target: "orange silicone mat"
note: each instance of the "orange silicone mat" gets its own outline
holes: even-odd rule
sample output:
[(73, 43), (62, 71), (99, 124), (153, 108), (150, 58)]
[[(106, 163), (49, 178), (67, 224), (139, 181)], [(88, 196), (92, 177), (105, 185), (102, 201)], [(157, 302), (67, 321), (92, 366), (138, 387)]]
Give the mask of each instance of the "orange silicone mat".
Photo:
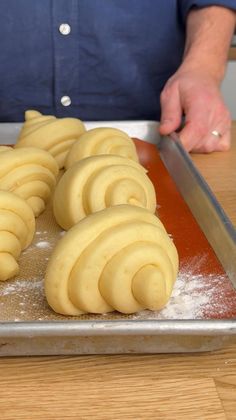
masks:
[(215, 254), (177, 189), (172, 179), (162, 163), (155, 145), (138, 140), (135, 140), (141, 163), (148, 169), (148, 173), (156, 189), (157, 199), (157, 212), (176, 245), (180, 259), (180, 268), (178, 278), (175, 285), (172, 296), (166, 308), (159, 312), (143, 311), (137, 314), (126, 316), (114, 312), (106, 315), (83, 315), (79, 317), (65, 317), (54, 313), (48, 306), (44, 295), (43, 280), (47, 263), (53, 248), (63, 233), (55, 221), (49, 204), (45, 212), (36, 220), (36, 232), (34, 240), (30, 247), (22, 253), (19, 262), (21, 270), (18, 277), (9, 281), (0, 284), (0, 322), (13, 321), (69, 320), (74, 319), (98, 320), (131, 319), (135, 320), (160, 319), (231, 319), (236, 317), (236, 293)]

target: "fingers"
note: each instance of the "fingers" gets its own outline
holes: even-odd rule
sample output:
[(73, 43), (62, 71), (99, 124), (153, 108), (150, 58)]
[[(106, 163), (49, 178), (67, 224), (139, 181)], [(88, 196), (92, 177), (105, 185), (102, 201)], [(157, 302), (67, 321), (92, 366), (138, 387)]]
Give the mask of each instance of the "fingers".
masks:
[(168, 83), (162, 92), (160, 100), (161, 100), (161, 119), (159, 129), (161, 135), (168, 135), (173, 131), (177, 130), (181, 123), (182, 114), (182, 110), (179, 93), (177, 86), (171, 84), (169, 88)]
[[(230, 134), (231, 122), (230, 116), (228, 111), (221, 100), (216, 96), (215, 100), (212, 104), (212, 108), (200, 107), (197, 100), (187, 111), (186, 116), (186, 124), (179, 134), (182, 143), (186, 150), (190, 152), (203, 153), (209, 153), (215, 151), (224, 151), (229, 150), (230, 146), (231, 138)], [(220, 133), (220, 136), (214, 135), (214, 131)]]
[[(185, 149), (190, 152), (209, 153), (213, 151), (224, 151), (229, 149), (230, 145), (230, 134), (231, 118), (222, 98), (217, 82), (203, 70), (198, 68), (194, 70), (182, 66), (168, 81), (165, 86), (161, 95), (161, 106), (162, 110), (159, 130), (161, 135), (167, 135), (176, 130), (180, 127), (182, 115), (185, 114), (185, 124), (179, 133), (180, 138)], [(213, 131), (218, 131), (221, 136), (215, 136)]]
[(210, 153), (214, 151), (225, 151), (229, 150), (231, 142), (231, 132), (232, 131), (228, 130), (219, 138), (218, 136), (214, 136), (211, 134), (203, 139), (203, 141), (201, 145), (197, 147), (195, 147), (190, 151), (197, 153)]
[(218, 151), (228, 151), (230, 149), (231, 141), (231, 130), (229, 129), (222, 137), (215, 150)]

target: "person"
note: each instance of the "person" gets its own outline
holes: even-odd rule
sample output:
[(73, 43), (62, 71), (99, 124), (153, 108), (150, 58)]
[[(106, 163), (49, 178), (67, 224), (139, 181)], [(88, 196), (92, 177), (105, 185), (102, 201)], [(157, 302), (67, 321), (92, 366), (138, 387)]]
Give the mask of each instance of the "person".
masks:
[(151, 0), (50, 0), (33, 1), (29, 0), (2, 0), (0, 19), (1, 34), (0, 47), (1, 54), (0, 77), (0, 121), (23, 121), (25, 109), (36, 109), (46, 114), (53, 114), (59, 117), (68, 116), (78, 117), (84, 120), (106, 120), (149, 119), (160, 120), (160, 134), (166, 135), (179, 128), (184, 114), (185, 122), (179, 135), (186, 150), (196, 152), (226, 151), (230, 146), (230, 115), (220, 94), (220, 85), (225, 73), (228, 50), (235, 26), (236, 0), (167, 0), (163, 1)]

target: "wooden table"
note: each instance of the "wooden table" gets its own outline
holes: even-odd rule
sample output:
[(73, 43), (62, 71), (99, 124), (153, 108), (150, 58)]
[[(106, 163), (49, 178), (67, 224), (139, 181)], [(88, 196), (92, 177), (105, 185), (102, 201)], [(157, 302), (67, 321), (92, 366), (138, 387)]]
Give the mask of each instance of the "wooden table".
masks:
[[(103, 420), (130, 419), (136, 420), (143, 419), (192, 419), (201, 420), (236, 419), (236, 344), (214, 353), (166, 355), (129, 355), (107, 356), (51, 357), (16, 358), (1, 358), (0, 363), (0, 420), (69, 419), (99, 419)], [(233, 127), (233, 144), (231, 152), (192, 156), (194, 161), (212, 188), (231, 220), (236, 224), (236, 122)]]

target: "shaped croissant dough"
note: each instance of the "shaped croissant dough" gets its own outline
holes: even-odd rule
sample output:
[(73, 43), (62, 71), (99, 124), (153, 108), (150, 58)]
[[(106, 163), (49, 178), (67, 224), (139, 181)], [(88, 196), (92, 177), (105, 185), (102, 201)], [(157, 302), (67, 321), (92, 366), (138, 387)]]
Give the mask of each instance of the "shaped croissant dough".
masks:
[(109, 208), (93, 214), (84, 219), (68, 231), (57, 244), (50, 259), (46, 272), (45, 283), (45, 290), (48, 303), (56, 312), (67, 315), (78, 315), (84, 312), (99, 313), (104, 313), (116, 310), (123, 313), (133, 313), (146, 308), (153, 310), (161, 309), (167, 302), (170, 297), (178, 269), (178, 257), (176, 249), (159, 219), (148, 211), (142, 208), (126, 205), (121, 205)]
[(13, 150), (12, 147), (8, 146), (0, 146), (0, 152), (10, 151)]
[(35, 231), (35, 220), (33, 212), (30, 206), (21, 198), (10, 192), (0, 191), (0, 280), (4, 281), (18, 274), (19, 268), (17, 260), (22, 250), (24, 250), (32, 241)]
[(70, 167), (76, 162), (86, 157), (94, 155), (107, 154), (119, 155), (133, 160), (138, 162), (138, 157), (134, 143), (130, 137), (124, 132), (118, 129), (112, 128), (103, 127), (99, 128), (96, 128), (89, 130), (82, 135), (78, 141), (74, 143), (69, 152), (66, 159), (65, 166), (66, 170)]
[(84, 124), (79, 119), (73, 118), (56, 118), (55, 116), (43, 115), (39, 111), (30, 110), (25, 112), (25, 123), (24, 123), (15, 147), (24, 147), (28, 146), (37, 147), (48, 151), (56, 160), (61, 169), (64, 165), (65, 159), (68, 152), (74, 142), (79, 139), (80, 135), (85, 132)]
[(9, 151), (3, 149), (0, 154), (0, 190), (10, 191), (25, 199), (34, 211), (35, 216), (38, 216), (45, 208), (45, 204), (49, 198), (56, 183), (56, 177), (58, 173), (58, 166), (54, 158), (47, 152), (41, 149), (26, 147), (28, 148), (13, 149), (9, 147)]
[(108, 207), (121, 204), (128, 204), (140, 206), (149, 209), (153, 214), (156, 209), (156, 199), (154, 186), (146, 174), (146, 170), (138, 163), (124, 157), (112, 155), (101, 155), (86, 158), (76, 163), (64, 173), (55, 190), (53, 206), (54, 214), (58, 224), (64, 229), (67, 230), (79, 221), (90, 214)]

